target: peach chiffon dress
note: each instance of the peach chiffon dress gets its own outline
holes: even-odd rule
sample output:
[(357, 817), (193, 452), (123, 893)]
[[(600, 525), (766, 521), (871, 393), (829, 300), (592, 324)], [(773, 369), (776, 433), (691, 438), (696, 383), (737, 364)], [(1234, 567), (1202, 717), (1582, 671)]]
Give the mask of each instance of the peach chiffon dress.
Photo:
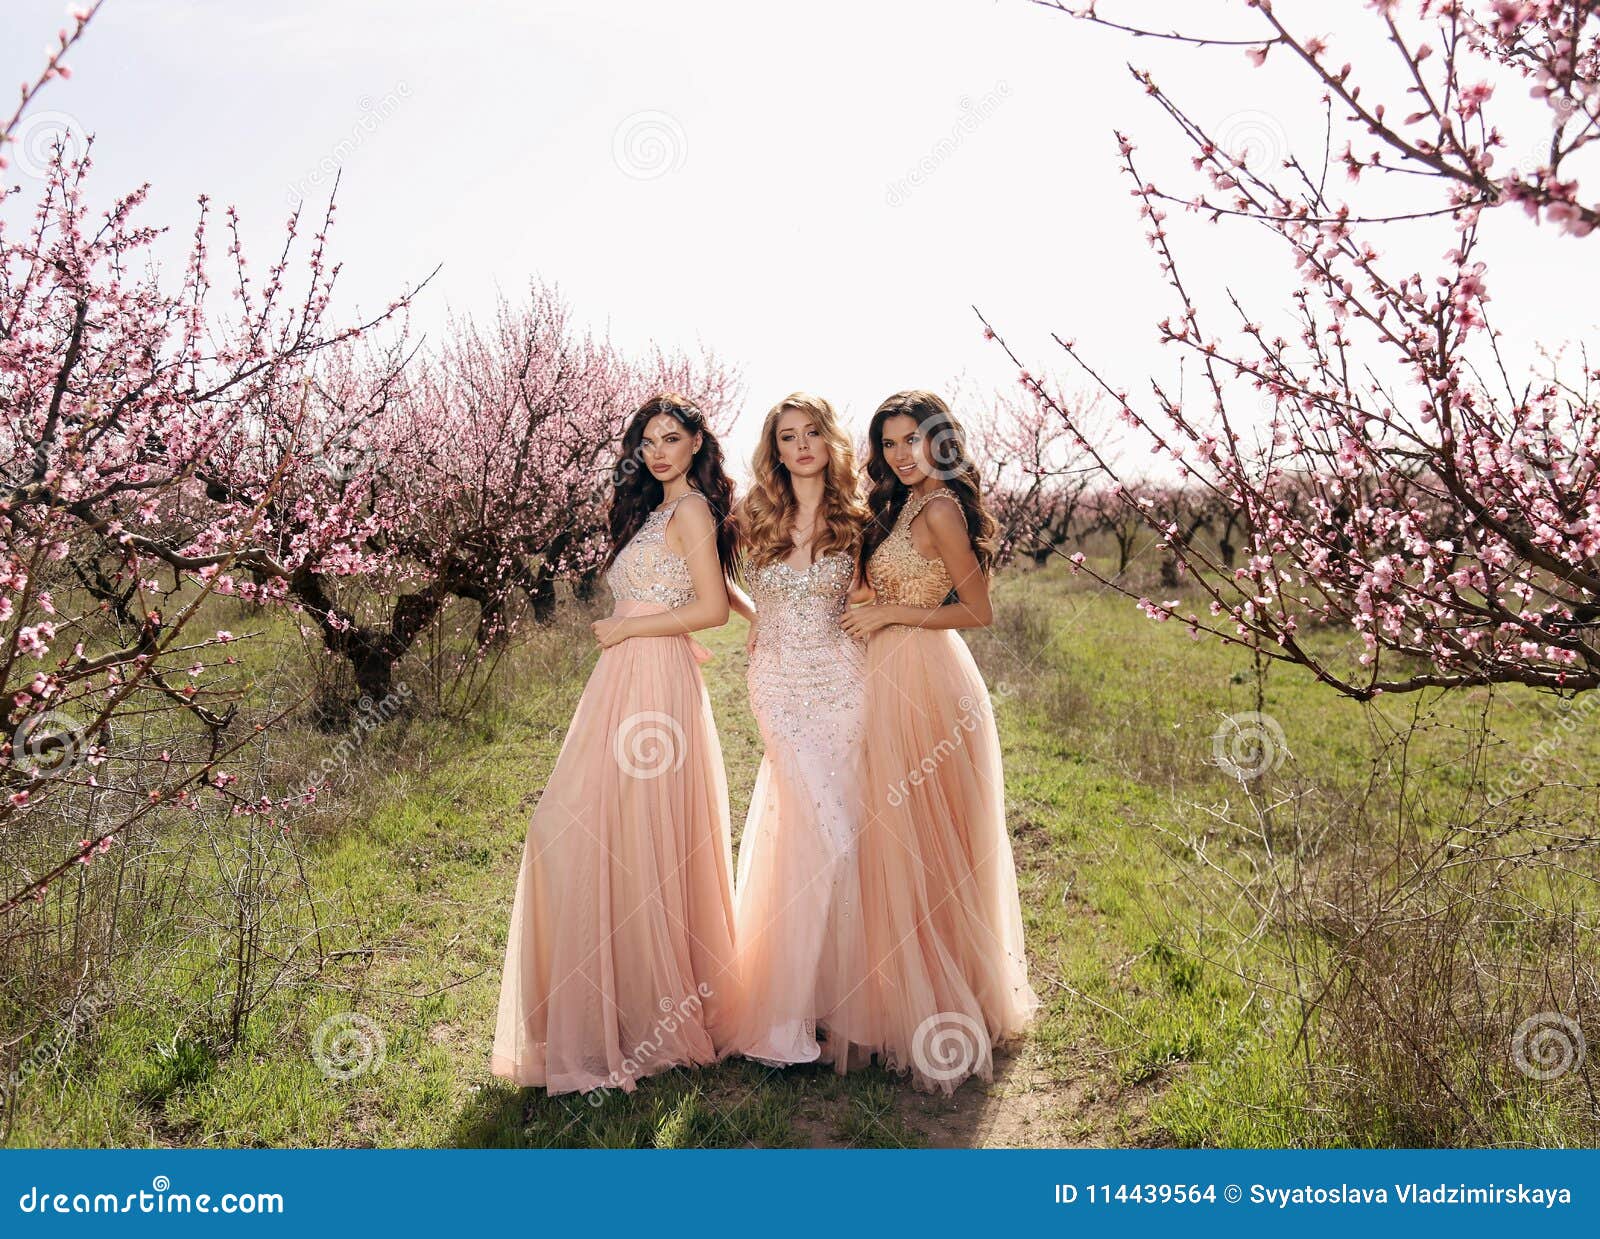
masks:
[[(671, 1067), (711, 1064), (728, 1054), (739, 1002), (733, 939), (730, 824), (724, 765), (700, 666), (708, 653), (687, 635), (630, 638), (601, 652), (529, 826), (513, 901), (491, 1061), (492, 1073), (523, 1085), (543, 1085), (552, 1094), (613, 1086), (632, 1092), (636, 1080)], [(663, 541), (667, 524), (682, 496), (652, 513), (606, 573), (618, 616), (664, 611), (694, 600), (688, 564)]]
[[(992, 1047), (1026, 1028), (1040, 1004), (1028, 982), (1017, 881), (1006, 823), (1000, 747), (989, 695), (967, 645), (956, 631), (893, 624), (872, 634), (866, 654), (864, 815), (858, 849), (868, 965), (868, 1022), (848, 1031), (852, 1040), (868, 1043), (891, 1071), (908, 1072), (917, 1088), (949, 1093), (970, 1075), (992, 1080)], [(942, 605), (953, 584), (942, 560), (923, 557), (910, 538), (910, 525), (928, 502), (958, 499), (944, 487), (905, 503), (892, 531), (871, 555), (866, 576), (880, 603), (930, 607)]]
[[(852, 1009), (864, 1005), (864, 945), (856, 855), (860, 813), (864, 648), (839, 627), (855, 568), (852, 554), (825, 554), (801, 570), (779, 561), (758, 566), (750, 575), (750, 594), (757, 613), (757, 637), (747, 676), (749, 698), (766, 746), (740, 842), (735, 902), (736, 937), (744, 1008), (735, 1046), (742, 1055), (777, 1066), (831, 1059), (842, 1073), (849, 1058), (842, 1030), (861, 1022)], [(818, 1044), (818, 1022), (826, 1027), (825, 1042)]]

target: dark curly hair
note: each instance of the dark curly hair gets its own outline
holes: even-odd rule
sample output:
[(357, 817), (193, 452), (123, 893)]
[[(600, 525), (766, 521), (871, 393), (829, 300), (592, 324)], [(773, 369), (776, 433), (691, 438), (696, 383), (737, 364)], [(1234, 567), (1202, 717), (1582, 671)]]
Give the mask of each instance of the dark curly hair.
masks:
[(734, 487), (725, 470), (722, 448), (700, 408), (687, 398), (669, 392), (651, 397), (632, 415), (622, 436), (617, 461), (612, 470), (612, 495), (609, 511), (610, 546), (603, 568), (608, 568), (664, 498), (664, 487), (642, 463), (642, 441), (646, 425), (661, 413), (672, 417), (691, 434), (699, 434), (703, 440), (687, 471), (687, 482), (708, 500), (716, 529), (717, 553), (725, 575), (736, 571), (737, 539), (733, 517)]
[(914, 389), (894, 393), (875, 410), (868, 432), (868, 453), (866, 472), (870, 489), (867, 499), (869, 514), (859, 550), (859, 562), (863, 575), (873, 552), (890, 533), (911, 492), (887, 463), (882, 445), (883, 422), (896, 415), (913, 417), (929, 447), (930, 462), (943, 483), (954, 493), (962, 509), (973, 550), (982, 572), (990, 572), (996, 560), (998, 524), (983, 502), (979, 473), (967, 451), (965, 432), (943, 399), (930, 391)]

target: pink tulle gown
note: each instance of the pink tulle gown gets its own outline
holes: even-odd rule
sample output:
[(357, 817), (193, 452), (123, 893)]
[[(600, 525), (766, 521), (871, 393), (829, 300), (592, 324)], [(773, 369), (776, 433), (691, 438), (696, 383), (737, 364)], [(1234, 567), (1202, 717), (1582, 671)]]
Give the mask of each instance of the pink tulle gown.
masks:
[[(528, 829), (512, 910), (491, 1063), (493, 1074), (557, 1093), (615, 1087), (631, 1092), (637, 1079), (672, 1067), (710, 1064), (728, 1054), (738, 1008), (733, 936), (729, 810), (721, 751), (699, 665), (707, 653), (688, 636), (631, 638), (601, 652)], [(607, 571), (617, 616), (661, 611), (693, 601), (694, 592), (687, 564), (666, 545), (663, 531), (682, 496), (652, 513)]]
[[(1029, 1024), (1040, 1002), (1028, 983), (1017, 882), (1006, 823), (999, 741), (987, 688), (964, 641), (954, 630), (891, 625), (871, 635), (866, 653), (865, 794), (859, 860), (869, 970), (869, 1020), (851, 1039), (868, 1042), (890, 1070), (909, 1072), (916, 1087), (949, 1093), (971, 1074), (992, 1080), (992, 1047)], [(866, 567), (879, 603), (931, 607), (941, 605), (953, 584), (942, 560), (923, 557), (911, 540), (909, 526), (927, 503), (942, 498), (958, 503), (952, 491), (943, 487), (919, 499), (913, 495)]]
[[(855, 850), (860, 816), (860, 746), (862, 723), (864, 650), (838, 625), (853, 577), (853, 556), (844, 552), (823, 555), (803, 570), (778, 561), (760, 566), (750, 575), (750, 595), (757, 612), (757, 636), (748, 671), (749, 697), (766, 746), (740, 843), (735, 916), (744, 1012), (734, 1043), (742, 1055), (776, 1066), (830, 1059), (843, 1072), (849, 1049), (837, 1028), (860, 1022), (850, 1009), (864, 1005), (864, 946)], [(825, 1043), (818, 1044), (818, 1023), (825, 1025)]]

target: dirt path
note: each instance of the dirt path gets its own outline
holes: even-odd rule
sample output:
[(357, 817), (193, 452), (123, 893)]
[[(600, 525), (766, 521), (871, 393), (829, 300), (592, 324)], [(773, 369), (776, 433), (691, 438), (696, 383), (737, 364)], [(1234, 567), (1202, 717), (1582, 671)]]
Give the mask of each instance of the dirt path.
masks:
[[(895, 1123), (868, 1114), (864, 1121), (867, 1133), (892, 1143), (902, 1127), (928, 1147), (1051, 1147), (1158, 1146), (1165, 1141), (1146, 1119), (1150, 1102), (1163, 1085), (1159, 1079), (1136, 1085), (1123, 1085), (1110, 1063), (1110, 1054), (1102, 1049), (1045, 1047), (1030, 1036), (997, 1051), (993, 1081), (970, 1080), (948, 1097), (930, 1095), (880, 1076), (891, 1093), (888, 1109)], [(761, 753), (760, 734), (748, 706), (745, 684), (745, 625), (736, 619), (721, 631), (700, 635), (715, 657), (703, 670), (723, 743), (736, 840), (742, 826)], [(808, 1147), (847, 1147), (855, 1143), (839, 1133), (863, 1123), (849, 1109), (862, 1110), (861, 1098), (849, 1094), (819, 1097), (795, 1114), (794, 1127)], [(1044, 831), (1035, 829), (1027, 814), (1015, 813), (1014, 844), (1018, 869), (1050, 869), (1055, 863)], [(1034, 983), (1047, 1010), (1067, 1002), (1068, 994), (1050, 983), (1033, 957), (1039, 944), (1029, 942)], [(1094, 936), (1096, 914), (1079, 901), (1073, 904), (1075, 928), (1085, 936)]]

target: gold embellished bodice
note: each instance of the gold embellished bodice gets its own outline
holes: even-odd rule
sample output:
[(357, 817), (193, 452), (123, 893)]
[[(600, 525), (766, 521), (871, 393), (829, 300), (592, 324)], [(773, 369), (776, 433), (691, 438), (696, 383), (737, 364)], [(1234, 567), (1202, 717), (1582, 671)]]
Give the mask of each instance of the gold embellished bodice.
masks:
[(644, 523), (623, 548), (606, 573), (606, 580), (616, 601), (630, 600), (656, 602), (670, 608), (686, 605), (697, 598), (688, 562), (665, 542), (665, 530), (672, 513), (687, 494), (650, 513)]
[(948, 487), (939, 487), (925, 496), (908, 500), (900, 512), (892, 530), (872, 553), (866, 569), (867, 582), (875, 590), (878, 604), (936, 607), (942, 604), (953, 587), (953, 581), (941, 558), (928, 559), (917, 550), (910, 533), (911, 523), (927, 503), (941, 496), (960, 502)]

